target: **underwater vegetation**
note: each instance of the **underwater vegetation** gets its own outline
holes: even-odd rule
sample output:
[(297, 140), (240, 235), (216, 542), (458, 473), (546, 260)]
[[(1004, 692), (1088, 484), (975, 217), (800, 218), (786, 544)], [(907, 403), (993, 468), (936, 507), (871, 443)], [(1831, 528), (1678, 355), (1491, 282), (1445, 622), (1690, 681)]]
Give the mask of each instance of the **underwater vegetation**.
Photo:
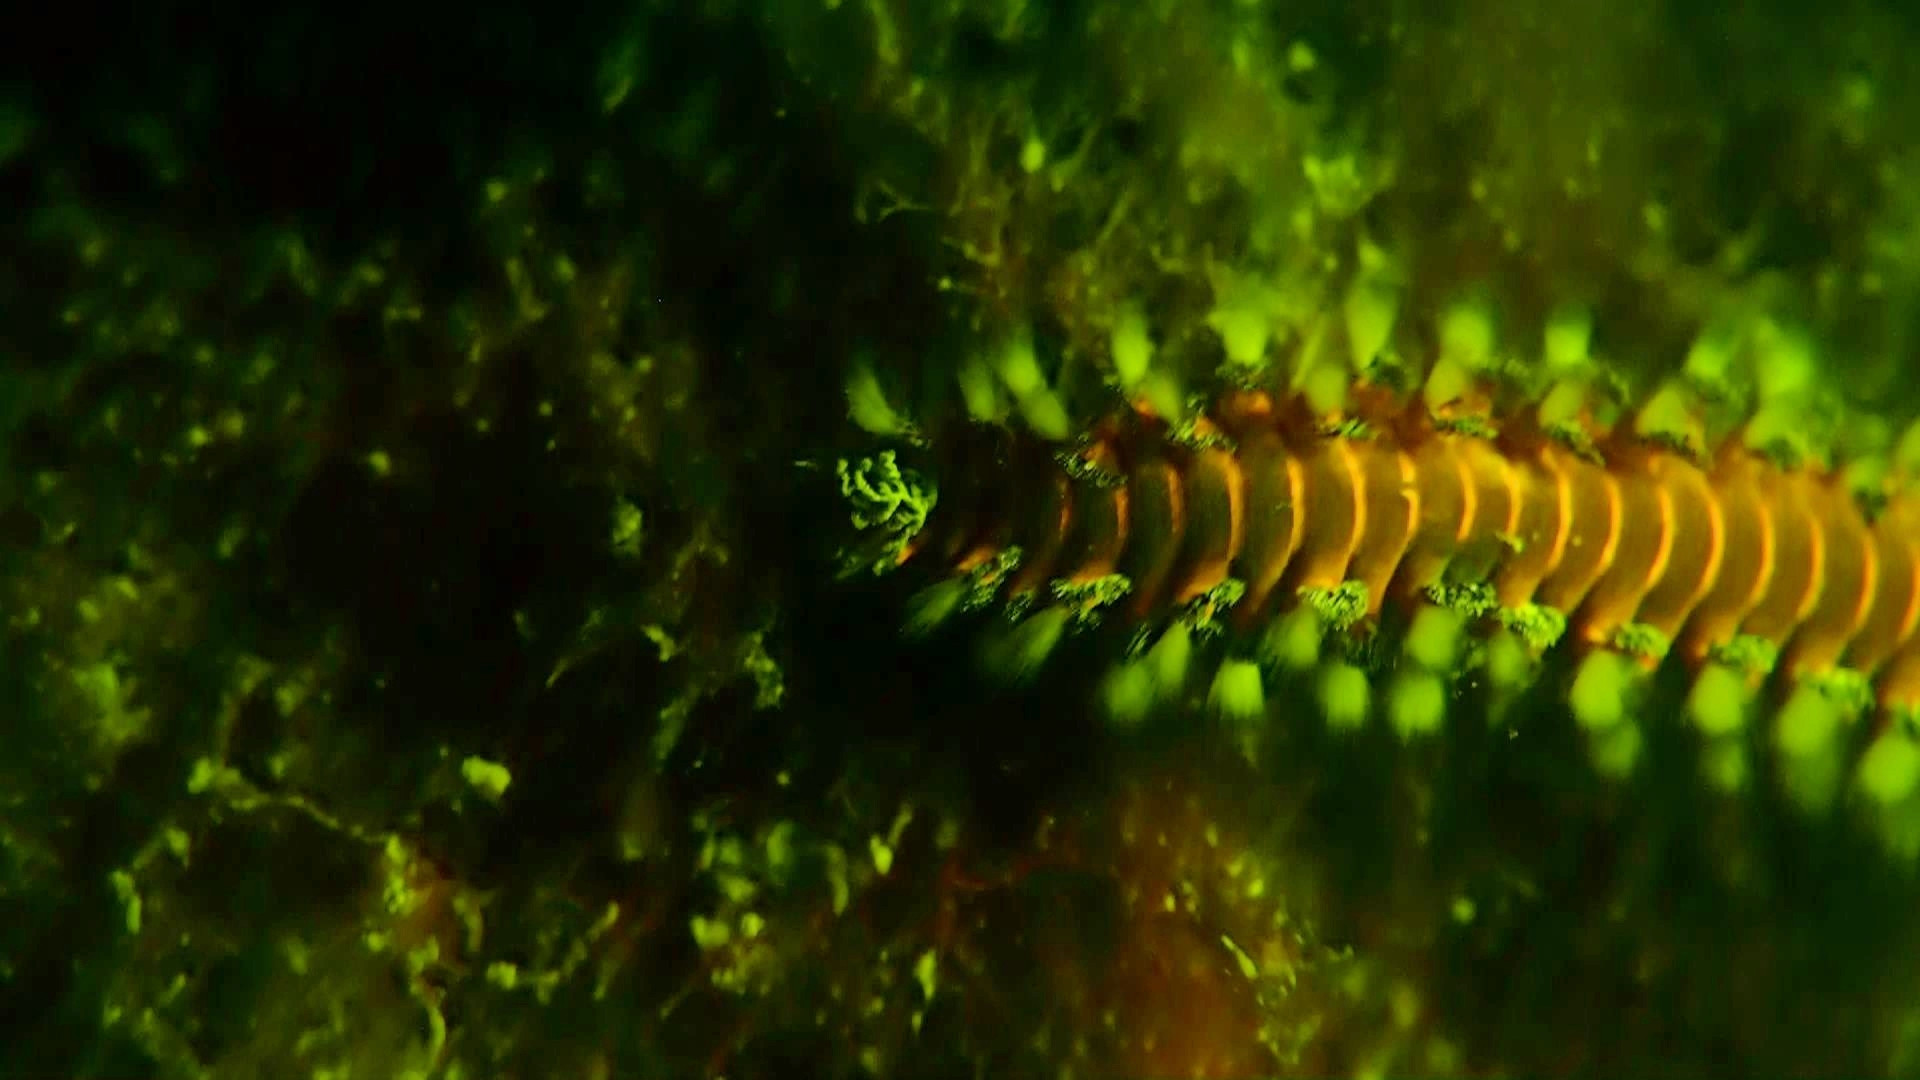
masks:
[(633, 0), (571, 9), (202, 13), (151, 5), (108, 27), (64, 12), (0, 73), (0, 784), (0, 1077), (1847, 1076), (1920, 1075), (1920, 588), (1920, 20), (1889, 6), (1451, 3)]

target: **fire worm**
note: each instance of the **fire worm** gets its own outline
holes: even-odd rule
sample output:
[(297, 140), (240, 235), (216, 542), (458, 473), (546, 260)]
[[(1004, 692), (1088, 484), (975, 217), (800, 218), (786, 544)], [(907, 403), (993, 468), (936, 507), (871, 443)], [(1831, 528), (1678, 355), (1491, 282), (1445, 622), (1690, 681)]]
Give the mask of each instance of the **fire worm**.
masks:
[[(1000, 606), (1010, 617), (985, 651), (1002, 671), (1029, 674), (1070, 632), (1098, 621), (1128, 626), (1135, 643), (1104, 680), (1104, 702), (1116, 720), (1135, 721), (1203, 686), (1214, 708), (1243, 720), (1265, 715), (1268, 687), (1287, 670), (1309, 675), (1329, 727), (1358, 728), (1378, 716), (1409, 740), (1440, 730), (1461, 677), (1509, 699), (1535, 681), (1543, 657), (1568, 656), (1567, 703), (1602, 772), (1630, 772), (1641, 748), (1647, 678), (1664, 663), (1686, 664), (1692, 683), (1681, 714), (1704, 741), (1707, 773), (1729, 788), (1743, 784), (1747, 754), (1764, 748), (1799, 803), (1825, 806), (1848, 783), (1883, 811), (1920, 809), (1920, 492), (1890, 484), (1867, 498), (1828, 468), (1786, 462), (1734, 434), (1718, 444), (1626, 425), (1547, 426), (1533, 414), (1496, 426), (1474, 413), (1437, 412), (1420, 399), (1362, 386), (1337, 415), (1317, 415), (1302, 397), (1228, 391), (1202, 412), (1171, 422), (1142, 401), (1093, 423), (1071, 446), (1003, 428), (974, 427), (929, 447), (940, 490), (899, 467), (892, 454), (841, 467), (842, 488), (888, 540), (877, 561), (918, 571), (934, 581), (915, 597), (909, 627), (925, 629), (968, 607)], [(1390, 647), (1373, 640), (1383, 621), (1397, 626)], [(1218, 651), (1209, 679), (1195, 658)]]

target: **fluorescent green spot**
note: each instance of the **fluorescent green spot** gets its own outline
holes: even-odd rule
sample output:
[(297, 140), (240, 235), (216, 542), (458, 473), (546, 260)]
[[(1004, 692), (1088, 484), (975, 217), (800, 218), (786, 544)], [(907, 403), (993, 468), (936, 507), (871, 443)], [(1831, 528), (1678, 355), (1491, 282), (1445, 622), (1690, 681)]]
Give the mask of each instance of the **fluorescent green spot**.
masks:
[(1579, 725), (1592, 732), (1603, 731), (1620, 725), (1626, 716), (1626, 700), (1632, 677), (1632, 663), (1620, 654), (1607, 650), (1598, 650), (1587, 656), (1581, 663), (1570, 691), (1569, 704)]
[(1314, 610), (1328, 630), (1337, 632), (1349, 629), (1365, 617), (1369, 602), (1369, 595), (1365, 583), (1360, 581), (1347, 581), (1334, 588), (1302, 588), (1298, 594), (1304, 605)]
[(143, 904), (134, 879), (131, 874), (123, 870), (115, 870), (109, 874), (109, 882), (124, 909), (126, 930), (131, 934), (138, 934), (142, 928)]
[(1517, 607), (1500, 609), (1498, 619), (1504, 627), (1513, 632), (1537, 655), (1544, 652), (1558, 642), (1565, 633), (1566, 615), (1551, 607), (1535, 604), (1525, 604)]
[(1363, 372), (1388, 344), (1397, 318), (1399, 301), (1398, 291), (1387, 284), (1360, 278), (1354, 282), (1345, 299), (1344, 312), (1352, 369)]
[(1710, 787), (1724, 794), (1738, 793), (1746, 788), (1751, 772), (1748, 752), (1743, 740), (1736, 736), (1728, 735), (1709, 740), (1702, 748), (1701, 765), (1703, 777)]
[(1175, 621), (1169, 625), (1146, 655), (1144, 661), (1155, 685), (1157, 695), (1164, 701), (1177, 698), (1184, 686), (1192, 651), (1191, 632), (1185, 623)]
[(1109, 718), (1119, 727), (1133, 728), (1145, 720), (1155, 701), (1154, 679), (1144, 660), (1120, 664), (1110, 671), (1103, 681), (1102, 694)]
[(1588, 361), (1592, 327), (1591, 311), (1582, 305), (1563, 305), (1555, 310), (1550, 317), (1545, 330), (1545, 359), (1548, 369), (1556, 375), (1582, 368)]
[(1689, 717), (1701, 732), (1710, 737), (1728, 735), (1743, 727), (1751, 692), (1746, 678), (1735, 669), (1722, 663), (1712, 662), (1705, 666), (1696, 678), (1687, 698), (1686, 709)]
[(1791, 757), (1808, 757), (1831, 748), (1843, 715), (1840, 709), (1809, 681), (1803, 681), (1797, 685), (1780, 712), (1776, 725), (1776, 741), (1781, 751)]
[(1030, 174), (1037, 172), (1046, 165), (1047, 149), (1045, 143), (1037, 137), (1029, 136), (1021, 148), (1020, 163), (1023, 172)]
[(471, 755), (462, 762), (461, 771), (464, 780), (490, 802), (498, 802), (503, 796), (511, 782), (510, 772), (504, 765)]
[(1456, 660), (1459, 640), (1465, 621), (1459, 613), (1449, 608), (1436, 606), (1423, 606), (1415, 615), (1404, 643), (1405, 654), (1416, 663), (1432, 671), (1450, 673)]
[(937, 989), (937, 958), (933, 949), (926, 949), (915, 963), (914, 972), (915, 980), (921, 990), (923, 1002), (931, 1002)]
[(898, 437), (911, 434), (912, 426), (889, 402), (877, 376), (868, 361), (860, 360), (855, 363), (849, 373), (845, 388), (850, 418), (862, 429), (879, 436)]
[(889, 875), (896, 853), (886, 838), (876, 833), (869, 836), (869, 854), (877, 874), (882, 877)]
[(1219, 336), (1228, 360), (1233, 364), (1243, 368), (1257, 368), (1263, 366), (1270, 329), (1265, 313), (1250, 308), (1239, 307), (1227, 309), (1216, 309), (1207, 319)]
[(1430, 409), (1438, 409), (1458, 401), (1466, 394), (1473, 384), (1475, 375), (1462, 361), (1448, 358), (1443, 358), (1435, 364), (1430, 372), (1423, 391), (1424, 401)]
[(1638, 724), (1619, 724), (1609, 728), (1589, 731), (1589, 755), (1596, 772), (1606, 778), (1616, 780), (1623, 779), (1632, 773), (1643, 747), (1643, 736)]
[(1019, 397), (1019, 405), (1022, 415), (1030, 429), (1042, 438), (1056, 442), (1066, 439), (1071, 429), (1071, 422), (1059, 396), (1047, 388)]
[(1031, 334), (1024, 331), (1013, 336), (998, 356), (996, 366), (1002, 382), (1015, 399), (1023, 399), (1045, 389), (1044, 377), (1040, 367)]
[(1177, 421), (1189, 411), (1180, 384), (1172, 374), (1164, 371), (1153, 371), (1139, 383), (1138, 390), (1155, 415), (1170, 422)]
[(691, 917), (689, 925), (691, 934), (698, 948), (704, 951), (712, 951), (726, 946), (732, 940), (732, 929), (725, 920), (696, 915)]
[(1110, 347), (1116, 374), (1122, 387), (1131, 389), (1144, 378), (1152, 362), (1153, 348), (1144, 315), (1137, 305), (1128, 305), (1118, 314), (1110, 336)]
[(1863, 757), (1858, 770), (1858, 781), (1863, 792), (1880, 806), (1890, 807), (1908, 798), (1920, 782), (1920, 746), (1916, 746), (1912, 738), (1900, 731), (1889, 729), (1878, 736)]
[(1696, 407), (1685, 390), (1679, 383), (1671, 383), (1656, 392), (1642, 408), (1635, 419), (1635, 433), (1649, 441), (1690, 451), (1697, 449), (1691, 444)]
[(1450, 907), (1451, 916), (1456, 923), (1464, 926), (1472, 923), (1477, 914), (1477, 907), (1472, 898), (1464, 895), (1455, 898)]
[(611, 550), (625, 558), (636, 558), (640, 553), (644, 539), (644, 518), (641, 509), (630, 501), (622, 499), (615, 502), (610, 540)]
[(908, 601), (903, 630), (910, 637), (924, 637), (935, 630), (960, 608), (968, 593), (968, 586), (963, 579), (949, 579), (934, 584), (915, 593)]
[[(1328, 416), (1344, 411), (1348, 404), (1352, 378), (1348, 371), (1336, 363), (1326, 362), (1317, 365), (1307, 372), (1302, 382), (1301, 393), (1313, 415)], [(1331, 433), (1350, 438), (1371, 437), (1371, 430), (1362, 422), (1342, 423)]]
[(1318, 613), (1311, 606), (1301, 606), (1271, 622), (1262, 638), (1260, 649), (1263, 659), (1277, 667), (1287, 670), (1304, 671), (1318, 663), (1324, 628)]
[(1031, 680), (1044, 665), (1068, 628), (1071, 611), (1066, 607), (1050, 606), (1023, 620), (989, 643), (983, 656), (993, 674), (1016, 683)]
[(1443, 316), (1440, 331), (1442, 361), (1451, 360), (1471, 371), (1485, 368), (1492, 356), (1494, 333), (1492, 315), (1486, 304), (1476, 301), (1461, 301), (1450, 306)]
[(1534, 667), (1534, 659), (1517, 635), (1510, 631), (1502, 630), (1488, 639), (1485, 655), (1487, 676), (1493, 685), (1502, 689), (1517, 689), (1531, 681)]
[(1341, 731), (1354, 731), (1364, 726), (1371, 706), (1371, 685), (1365, 672), (1354, 665), (1337, 662), (1326, 666), (1321, 673), (1318, 690), (1329, 728)]
[(995, 381), (991, 369), (979, 359), (971, 359), (959, 365), (956, 377), (968, 415), (974, 420), (985, 423), (997, 423), (1006, 416), (1006, 404)]
[(1402, 671), (1395, 679), (1389, 695), (1388, 708), (1391, 723), (1396, 733), (1404, 740), (1433, 734), (1442, 727), (1446, 710), (1446, 692), (1441, 677), (1429, 671)]
[(1254, 662), (1238, 659), (1230, 659), (1223, 662), (1216, 673), (1209, 695), (1209, 702), (1228, 719), (1243, 722), (1261, 718), (1265, 711), (1264, 690), (1259, 667)]

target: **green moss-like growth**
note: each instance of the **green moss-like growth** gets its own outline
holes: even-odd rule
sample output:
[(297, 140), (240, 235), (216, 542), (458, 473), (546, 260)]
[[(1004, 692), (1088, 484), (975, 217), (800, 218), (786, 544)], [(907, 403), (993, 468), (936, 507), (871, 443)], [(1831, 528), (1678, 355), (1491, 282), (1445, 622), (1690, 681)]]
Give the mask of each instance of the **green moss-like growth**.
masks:
[(1369, 595), (1365, 582), (1350, 580), (1332, 588), (1309, 587), (1300, 589), (1298, 595), (1303, 603), (1316, 612), (1323, 627), (1332, 632), (1346, 631), (1360, 623), (1366, 616), (1369, 604)]
[(1710, 658), (1752, 679), (1760, 679), (1770, 674), (1779, 662), (1779, 646), (1771, 640), (1754, 635), (1738, 635), (1726, 643), (1715, 646), (1709, 651)]
[(1657, 661), (1664, 659), (1672, 644), (1671, 639), (1654, 627), (1641, 623), (1627, 623), (1616, 629), (1612, 639), (1612, 645), (1626, 655)]
[(1223, 628), (1222, 619), (1245, 595), (1245, 582), (1229, 577), (1189, 601), (1177, 617), (1196, 634), (1204, 638), (1219, 633)]
[(1498, 616), (1501, 625), (1516, 634), (1537, 654), (1552, 648), (1565, 634), (1567, 623), (1565, 614), (1551, 607), (1535, 604), (1527, 604), (1516, 607), (1500, 609)]
[(1085, 581), (1073, 581), (1057, 580), (1051, 583), (1050, 590), (1055, 601), (1073, 610), (1076, 624), (1089, 625), (1098, 622), (1104, 610), (1124, 597), (1133, 589), (1131, 579), (1121, 574), (1111, 574)]
[(1470, 619), (1477, 619), (1493, 613), (1499, 608), (1497, 595), (1492, 585), (1484, 582), (1456, 584), (1442, 581), (1428, 586), (1424, 591), (1427, 598), (1433, 603)]

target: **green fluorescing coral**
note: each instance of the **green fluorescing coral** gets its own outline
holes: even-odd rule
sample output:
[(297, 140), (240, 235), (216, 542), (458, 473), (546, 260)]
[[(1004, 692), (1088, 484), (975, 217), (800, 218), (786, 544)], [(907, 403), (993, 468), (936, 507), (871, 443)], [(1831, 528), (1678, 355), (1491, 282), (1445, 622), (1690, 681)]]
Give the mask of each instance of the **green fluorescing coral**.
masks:
[(852, 504), (851, 520), (857, 529), (879, 534), (878, 549), (869, 548), (849, 557), (852, 568), (867, 566), (877, 573), (895, 565), (913, 538), (920, 532), (937, 501), (937, 490), (913, 471), (900, 469), (894, 451), (888, 450), (854, 463), (842, 458), (837, 466), (841, 494)]
[(1302, 602), (1317, 613), (1325, 629), (1336, 632), (1348, 630), (1360, 622), (1366, 615), (1369, 602), (1369, 594), (1366, 584), (1360, 581), (1347, 581), (1334, 588), (1309, 587), (1300, 589), (1298, 594)]
[(1556, 609), (1544, 605), (1528, 604), (1499, 610), (1498, 617), (1502, 626), (1516, 634), (1536, 652), (1544, 652), (1560, 640), (1566, 629), (1566, 616)]
[(1712, 660), (1751, 677), (1763, 677), (1771, 673), (1778, 662), (1779, 646), (1766, 638), (1753, 635), (1740, 635), (1725, 643), (1711, 648), (1709, 656)]

